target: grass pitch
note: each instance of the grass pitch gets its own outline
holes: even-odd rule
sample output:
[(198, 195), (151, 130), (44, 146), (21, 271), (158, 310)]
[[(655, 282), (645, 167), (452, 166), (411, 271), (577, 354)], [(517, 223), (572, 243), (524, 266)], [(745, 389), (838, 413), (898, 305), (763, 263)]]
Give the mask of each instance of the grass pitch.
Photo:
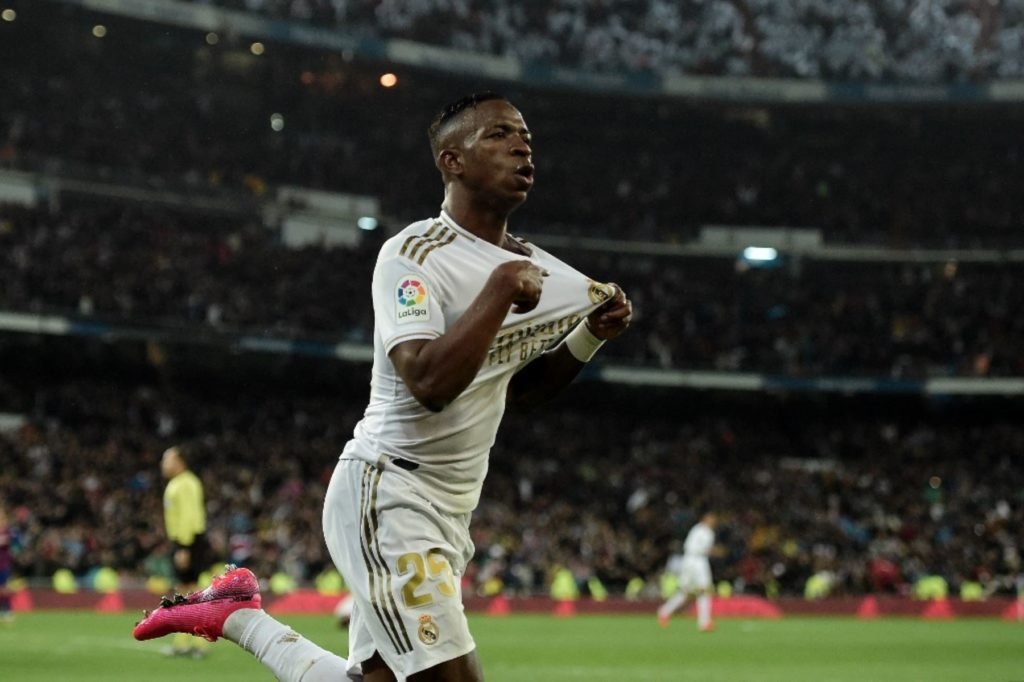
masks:
[[(470, 619), (489, 682), (629, 681), (634, 682), (702, 681), (815, 682), (951, 681), (980, 680), (1024, 682), (1024, 624), (997, 620), (967, 619), (938, 622), (896, 618), (871, 621), (837, 618), (788, 618), (777, 621), (753, 620), (719, 620), (714, 634), (698, 634), (692, 620), (675, 619), (669, 629), (661, 629), (652, 616), (579, 616), (562, 620), (545, 616), (515, 615), (503, 618), (475, 616)], [(253, 658), (228, 642), (217, 642), (204, 660), (166, 658), (159, 652), (169, 641), (135, 642), (130, 635), (135, 615), (98, 615), (86, 612), (35, 612), (19, 614), (13, 626), (0, 626), (0, 679), (12, 682), (114, 681), (177, 682), (184, 680), (231, 682), (274, 680)], [(327, 617), (300, 616), (282, 619), (324, 647), (339, 652), (346, 651), (346, 635)]]

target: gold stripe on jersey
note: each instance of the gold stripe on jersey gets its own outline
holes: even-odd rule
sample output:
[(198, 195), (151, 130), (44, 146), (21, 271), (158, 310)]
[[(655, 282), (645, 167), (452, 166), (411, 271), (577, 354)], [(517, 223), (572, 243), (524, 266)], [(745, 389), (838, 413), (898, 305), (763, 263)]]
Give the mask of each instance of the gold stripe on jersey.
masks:
[(416, 261), (418, 265), (423, 265), (428, 255), (436, 249), (446, 246), (452, 243), (458, 235), (456, 231), (438, 220), (422, 235), (414, 235), (407, 238), (400, 250), (399, 255)]
[[(390, 611), (385, 590), (385, 575), (388, 571), (386, 564), (374, 551), (375, 547), (374, 528), (375, 513), (370, 513), (376, 504), (377, 485), (380, 479), (380, 471), (367, 465), (364, 471), (361, 494), (360, 509), (361, 540), (360, 547), (368, 575), (371, 605), (392, 644), (399, 653), (407, 653), (412, 650), (411, 643), (407, 647), (403, 646), (401, 634), (395, 624), (395, 619), (402, 623), (396, 607), (394, 614)], [(394, 599), (390, 603), (394, 608)]]
[(417, 260), (417, 265), (422, 265), (430, 253), (436, 249), (441, 248), (450, 244), (454, 241), (457, 235), (453, 230), (447, 238), (443, 239), (440, 233), (433, 244), (422, 252)]
[[(399, 253), (400, 256), (405, 256), (408, 250), (412, 245), (420, 240), (430, 239), (437, 230), (443, 224), (439, 221), (435, 221), (431, 226), (424, 234), (411, 236), (406, 239)], [(410, 260), (412, 257), (410, 254)]]
[(408, 255), (409, 260), (416, 260), (417, 254), (422, 247), (429, 243), (434, 243), (444, 238), (450, 230), (446, 225), (435, 236), (428, 238), (425, 236), (412, 248)]

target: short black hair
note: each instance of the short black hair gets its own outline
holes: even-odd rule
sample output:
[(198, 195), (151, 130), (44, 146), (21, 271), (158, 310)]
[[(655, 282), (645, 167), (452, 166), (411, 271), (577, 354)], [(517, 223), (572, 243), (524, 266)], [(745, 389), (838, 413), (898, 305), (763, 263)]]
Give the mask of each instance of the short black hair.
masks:
[(428, 135), (432, 152), (435, 156), (439, 149), (441, 130), (451, 121), (455, 119), (465, 110), (474, 108), (479, 104), (486, 101), (499, 100), (507, 101), (506, 97), (499, 93), (489, 90), (485, 90), (464, 96), (443, 108), (433, 119), (428, 128)]

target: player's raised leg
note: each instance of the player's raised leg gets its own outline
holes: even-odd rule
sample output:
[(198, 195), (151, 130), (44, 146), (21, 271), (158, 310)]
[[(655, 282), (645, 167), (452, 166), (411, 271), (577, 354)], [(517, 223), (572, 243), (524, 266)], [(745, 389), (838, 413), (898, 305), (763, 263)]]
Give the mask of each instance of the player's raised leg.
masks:
[(251, 653), (283, 682), (335, 682), (348, 679), (362, 679), (357, 672), (346, 678), (347, 660), (321, 648), (278, 621), (262, 610), (258, 581), (252, 572), (244, 568), (229, 567), (223, 575), (215, 577), (209, 587), (201, 591), (163, 599), (159, 608), (146, 614), (135, 627), (133, 635), (139, 640), (147, 640), (174, 633), (186, 633), (214, 641), (222, 637), (237, 644)]

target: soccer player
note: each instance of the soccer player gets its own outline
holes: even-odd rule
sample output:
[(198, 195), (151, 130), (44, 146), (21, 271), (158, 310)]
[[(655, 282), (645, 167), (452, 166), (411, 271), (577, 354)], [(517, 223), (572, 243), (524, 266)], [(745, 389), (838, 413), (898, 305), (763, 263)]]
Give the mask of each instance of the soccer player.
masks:
[[(209, 564), (209, 554), (206, 536), (206, 513), (203, 486), (201, 481), (189, 468), (181, 447), (175, 446), (169, 448), (163, 453), (160, 464), (162, 476), (168, 481), (163, 495), (164, 519), (167, 538), (172, 544), (172, 562), (176, 577), (176, 588), (181, 595), (196, 590), (199, 575)], [(205, 642), (179, 632), (167, 653), (171, 655), (189, 655), (199, 658), (205, 654)]]
[(696, 595), (698, 629), (703, 632), (710, 632), (714, 629), (711, 610), (712, 598), (712, 575), (708, 557), (714, 546), (717, 515), (709, 511), (702, 515), (700, 521), (691, 528), (684, 543), (684, 553), (670, 558), (667, 569), (677, 575), (679, 583), (678, 590), (657, 610), (658, 620), (663, 627), (668, 626), (672, 614), (684, 605), (691, 595)]
[(520, 112), (501, 95), (482, 93), (463, 98), (444, 109), (429, 126), (430, 148), (446, 189), (440, 215), (410, 225), (382, 245), (374, 271), (372, 289), (375, 325), (371, 396), (365, 414), (342, 453), (325, 497), (323, 520), (327, 548), (353, 594), (348, 661), (322, 650), (259, 610), (254, 576), (243, 569), (229, 571), (207, 590), (155, 611), (136, 627), (136, 636), (143, 639), (182, 629), (214, 638), (222, 634), (256, 655), (280, 679), (310, 682), (350, 677), (371, 682), (478, 681), (484, 679), (461, 603), (461, 577), (473, 552), (468, 525), (487, 471), (489, 452), (506, 405), (532, 408), (569, 384), (605, 341), (616, 338), (629, 326), (633, 307), (619, 286), (595, 282), (543, 250), (507, 233), (509, 215), (525, 201), (534, 183), (533, 138)]

